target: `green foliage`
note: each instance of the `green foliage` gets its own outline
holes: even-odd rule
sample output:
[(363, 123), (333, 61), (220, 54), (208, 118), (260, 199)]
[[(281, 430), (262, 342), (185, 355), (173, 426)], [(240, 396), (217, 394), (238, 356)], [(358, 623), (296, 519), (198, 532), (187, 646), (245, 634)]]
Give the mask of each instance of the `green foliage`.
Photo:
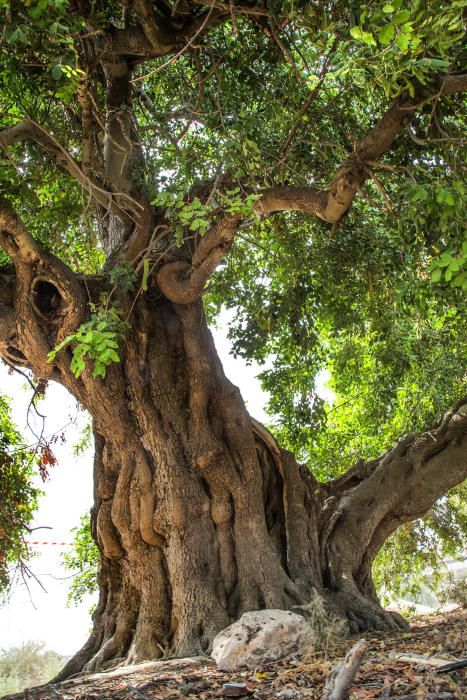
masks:
[(413, 182), (403, 191), (406, 198), (405, 208), (412, 213), (410, 224), (415, 236), (423, 236), (431, 243), (431, 262), (428, 268), (433, 283), (460, 288), (463, 292), (467, 291), (467, 240), (465, 236), (464, 216), (465, 204), (465, 184), (455, 172), (448, 177), (441, 169), (433, 169), (433, 177), (423, 182)]
[(72, 32), (81, 29), (82, 23), (77, 17), (70, 21), (70, 17), (67, 13), (68, 0), (23, 0), (23, 12), (13, 15), (13, 4), (8, 0), (0, 0), (0, 11), (10, 14), (11, 20), (4, 29), (3, 41), (14, 50), (39, 50), (49, 55), (49, 62), (44, 78), (44, 82), (65, 104), (69, 104), (76, 92), (79, 80), (83, 73), (77, 65), (77, 57), (72, 37)]
[[(467, 489), (465, 484), (453, 490), (449, 495), (438, 502), (427, 517), (422, 520), (404, 524), (389, 538), (378, 555), (373, 566), (373, 579), (385, 605), (397, 598), (417, 599), (424, 585), (429, 586), (441, 602), (452, 601), (458, 595), (462, 593), (462, 589), (455, 591), (449, 579), (449, 574), (446, 564), (447, 560), (462, 556), (467, 528), (467, 512), (466, 503)], [(428, 572), (430, 568), (432, 579), (428, 584)]]
[(21, 692), (26, 688), (29, 688), (46, 683), (56, 676), (65, 664), (66, 659), (55, 652), (50, 650), (44, 650), (44, 643), (30, 641), (24, 643), (19, 647), (15, 647), (5, 650), (0, 650), (0, 696)]
[(122, 310), (114, 304), (95, 308), (90, 321), (81, 325), (75, 333), (68, 336), (48, 355), (49, 362), (53, 362), (58, 353), (68, 346), (73, 346), (73, 355), (70, 366), (73, 373), (78, 378), (86, 367), (86, 358), (93, 363), (92, 377), (96, 378), (100, 377), (105, 380), (108, 365), (120, 362), (120, 357), (118, 353), (124, 342), (124, 334), (129, 325), (122, 319)]
[(111, 284), (118, 287), (127, 292), (132, 292), (136, 284), (137, 278), (133, 265), (127, 261), (122, 261), (110, 271), (109, 279)]
[(91, 447), (93, 434), (91, 422), (88, 422), (84, 427), (80, 434), (79, 439), (77, 443), (73, 445), (73, 452), (75, 456), (81, 456), (85, 451)]
[(77, 605), (81, 603), (86, 594), (97, 592), (98, 588), (98, 577), (99, 551), (91, 535), (90, 522), (89, 515), (84, 515), (80, 521), (80, 525), (72, 530), (75, 533), (73, 550), (69, 553), (64, 553), (62, 556), (65, 569), (73, 573), (75, 577), (70, 587), (68, 598), (68, 604), (73, 604)]
[(227, 190), (225, 194), (219, 193), (219, 198), (225, 213), (233, 215), (240, 214), (243, 218), (247, 218), (253, 214), (253, 210), (255, 203), (260, 197), (260, 195), (250, 194), (242, 196), (240, 186), (232, 189)]
[(29, 531), (28, 526), (37, 507), (38, 489), (31, 484), (32, 477), (35, 472), (35, 458), (24, 446), (19, 434), (12, 424), (9, 414), (9, 407), (6, 399), (0, 396), (0, 561), (0, 598), (8, 593), (12, 574), (17, 564), (29, 556), (29, 550), (24, 541)]
[[(68, 336), (48, 354), (48, 362), (53, 362), (59, 352), (69, 346), (73, 347), (70, 368), (77, 379), (86, 368), (86, 359), (90, 360), (93, 366), (92, 377), (105, 379), (108, 367), (112, 364), (121, 362), (119, 353), (124, 345), (125, 335), (130, 326), (118, 301), (112, 301), (112, 297), (117, 290), (126, 293), (132, 292), (136, 286), (137, 275), (133, 265), (127, 261), (121, 261), (109, 272), (109, 282), (113, 285), (110, 293), (101, 293), (100, 304), (90, 304), (91, 316), (90, 320), (79, 327), (76, 332)], [(144, 260), (144, 267), (142, 285), (142, 289), (147, 288), (147, 282), (149, 271), (148, 260)]]
[(192, 232), (203, 236), (222, 212), (232, 215), (240, 214), (246, 218), (252, 214), (255, 201), (259, 199), (257, 195), (251, 194), (243, 196), (239, 187), (227, 190), (225, 194), (216, 192), (210, 203), (203, 204), (197, 196), (190, 201), (186, 201), (186, 194), (182, 192), (161, 191), (151, 203), (166, 209), (166, 215), (170, 222), (174, 232), (177, 245), (181, 246), (186, 237)]
[(344, 73), (354, 70), (358, 66), (361, 78), (375, 83), (383, 88), (387, 96), (395, 96), (407, 89), (411, 95), (415, 95), (415, 84), (425, 85), (429, 83), (434, 73), (441, 74), (448, 72), (456, 57), (452, 50), (454, 44), (462, 41), (464, 0), (454, 1), (447, 5), (442, 2), (425, 3), (420, 0), (411, 0), (407, 2), (395, 0), (390, 3), (380, 2), (362, 3), (356, 17), (357, 23), (350, 30), (350, 34), (357, 44), (351, 51), (350, 61), (344, 62), (340, 69)]
[(460, 287), (463, 291), (467, 291), (467, 239), (465, 239), (459, 249), (451, 248), (443, 251), (438, 259), (433, 260), (430, 266), (431, 278), (434, 283), (439, 282), (444, 278), (445, 282), (451, 283), (453, 287)]
[(159, 193), (151, 203), (166, 209), (167, 216), (173, 227), (174, 232), (177, 245), (182, 245), (187, 230), (197, 232), (201, 235), (205, 234), (210, 225), (209, 219), (213, 209), (208, 205), (203, 205), (197, 196), (190, 202), (185, 202), (185, 195), (181, 192), (176, 193), (167, 191)]

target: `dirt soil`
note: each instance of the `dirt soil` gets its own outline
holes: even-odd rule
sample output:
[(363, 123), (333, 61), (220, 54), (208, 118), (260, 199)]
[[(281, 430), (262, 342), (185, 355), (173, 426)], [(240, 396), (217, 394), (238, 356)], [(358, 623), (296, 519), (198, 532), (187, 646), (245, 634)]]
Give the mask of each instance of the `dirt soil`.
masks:
[[(368, 641), (368, 648), (349, 695), (351, 700), (402, 697), (406, 700), (450, 700), (467, 697), (466, 669), (452, 672), (437, 672), (436, 666), (427, 664), (427, 659), (445, 659), (447, 663), (465, 658), (467, 654), (467, 611), (457, 610), (448, 614), (424, 616), (414, 620), (410, 632), (373, 633), (338, 641), (327, 652), (310, 650), (294, 654), (280, 661), (271, 662), (253, 670), (230, 673), (219, 671), (214, 662), (206, 657), (198, 657), (166, 660), (118, 668), (103, 673), (77, 677), (56, 685), (45, 685), (27, 690), (22, 694), (5, 696), (10, 700), (169, 700), (241, 697), (257, 700), (288, 700), (317, 699), (322, 697), (325, 680), (331, 669), (359, 638)], [(411, 658), (397, 659), (396, 654), (403, 654)], [(417, 660), (416, 655), (424, 655), (422, 659)]]

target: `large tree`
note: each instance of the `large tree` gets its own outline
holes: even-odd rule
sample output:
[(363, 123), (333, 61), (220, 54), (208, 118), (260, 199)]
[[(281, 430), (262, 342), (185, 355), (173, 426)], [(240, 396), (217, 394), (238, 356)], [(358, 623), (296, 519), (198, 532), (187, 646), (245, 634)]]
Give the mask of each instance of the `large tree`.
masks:
[[(63, 384), (92, 415), (95, 443), (95, 499), (91, 530), (101, 553), (100, 596), (89, 641), (69, 663), (62, 675), (171, 654), (189, 654), (207, 650), (215, 634), (249, 609), (303, 606), (317, 590), (352, 631), (404, 625), (401, 617), (382, 610), (371, 577), (371, 564), (387, 537), (401, 525), (422, 516), (467, 474), (467, 404), (461, 393), (464, 328), (461, 297), (467, 287), (466, 250), (461, 237), (461, 97), (467, 78), (460, 70), (463, 22), (461, 2), (362, 3), (265, 0), (27, 0), (19, 3), (0, 0), (3, 15), (0, 142), (5, 156), (1, 174), (0, 245), (5, 253), (0, 280), (0, 353), (10, 364)], [(313, 391), (321, 368), (332, 368), (336, 395), (365, 392), (374, 430), (391, 423), (404, 435), (380, 457), (362, 454), (354, 467), (322, 483), (249, 414), (238, 390), (225, 376), (206, 322), (225, 304), (238, 310), (232, 333), (237, 353), (273, 365), (262, 376), (278, 415), (283, 443), (314, 463), (328, 453), (306, 423), (323, 421), (323, 404)], [(423, 419), (441, 416), (440, 402), (457, 401), (431, 430), (410, 432)]]

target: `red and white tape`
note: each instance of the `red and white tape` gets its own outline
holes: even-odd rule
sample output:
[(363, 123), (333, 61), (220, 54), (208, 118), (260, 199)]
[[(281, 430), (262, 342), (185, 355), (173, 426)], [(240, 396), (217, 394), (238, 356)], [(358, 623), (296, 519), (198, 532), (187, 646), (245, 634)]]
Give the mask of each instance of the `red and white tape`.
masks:
[(62, 541), (63, 542), (55, 541), (36, 541), (24, 540), (24, 543), (30, 545), (41, 545), (39, 546), (46, 545), (68, 546), (73, 546), (74, 544), (75, 543)]

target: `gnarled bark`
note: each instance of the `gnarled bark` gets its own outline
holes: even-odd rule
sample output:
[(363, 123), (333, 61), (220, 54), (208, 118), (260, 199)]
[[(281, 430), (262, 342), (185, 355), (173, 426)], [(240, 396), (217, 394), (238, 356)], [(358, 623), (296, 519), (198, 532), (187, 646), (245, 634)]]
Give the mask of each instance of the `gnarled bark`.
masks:
[[(5, 350), (14, 318), (14, 350), (40, 377), (47, 374), (67, 387), (93, 415), (95, 438), (95, 503), (92, 513), (92, 531), (102, 555), (100, 570), (100, 600), (94, 615), (94, 629), (86, 646), (68, 663), (61, 676), (105, 668), (122, 661), (133, 662), (169, 654), (181, 655), (207, 651), (216, 633), (249, 609), (290, 608), (307, 603), (315, 590), (323, 596), (332, 610), (347, 621), (349, 631), (402, 625), (404, 621), (382, 610), (371, 582), (371, 562), (385, 539), (400, 523), (422, 515), (445, 490), (460, 482), (467, 473), (467, 402), (460, 402), (447, 413), (439, 427), (424, 434), (407, 436), (392, 450), (375, 461), (360, 464), (333, 482), (321, 484), (286, 451), (281, 450), (270, 433), (248, 415), (237, 388), (225, 377), (199, 302), (177, 305), (160, 296), (140, 296), (133, 311), (132, 326), (120, 364), (110, 367), (105, 381), (94, 379), (89, 366), (77, 380), (70, 370), (71, 349), (62, 349), (51, 366), (45, 357), (62, 336), (65, 309), (67, 322), (79, 323), (87, 317), (83, 303), (70, 303), (69, 289), (74, 289), (77, 302), (85, 285), (59, 261), (38, 251), (34, 266), (25, 267), (19, 251), (14, 258), (16, 273), (10, 270), (0, 310), (9, 309), (10, 323), (5, 325), (8, 338), (0, 337), (0, 352), (14, 362), (14, 354)], [(87, 280), (89, 294), (98, 293)]]

